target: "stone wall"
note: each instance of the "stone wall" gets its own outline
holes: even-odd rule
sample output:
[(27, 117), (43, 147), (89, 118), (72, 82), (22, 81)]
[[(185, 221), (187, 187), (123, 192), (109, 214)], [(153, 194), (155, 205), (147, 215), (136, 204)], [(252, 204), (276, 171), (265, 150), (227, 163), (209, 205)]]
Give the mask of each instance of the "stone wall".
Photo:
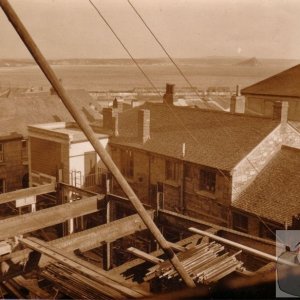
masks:
[(64, 166), (67, 162), (62, 161), (63, 157), (66, 157), (66, 152), (68, 152), (67, 148), (62, 148), (62, 144), (52, 141), (45, 140), (38, 138), (33, 137), (29, 137), (30, 148), (31, 154), (30, 152), (31, 162), (31, 170), (43, 173), (52, 176), (56, 177), (59, 169), (63, 169), (64, 176), (69, 176)]
[(4, 149), (4, 161), (0, 163), (0, 178), (5, 180), (5, 191), (7, 192), (22, 188), (22, 179), (25, 174), (28, 173), (28, 167), (23, 165), (22, 152), (22, 139), (4, 141), (2, 142)]
[(281, 125), (280, 125), (270, 134), (249, 154), (233, 169), (232, 174), (232, 201), (236, 199), (241, 192), (253, 181), (258, 174), (267, 164), (274, 155), (280, 150), (283, 140), (281, 129)]

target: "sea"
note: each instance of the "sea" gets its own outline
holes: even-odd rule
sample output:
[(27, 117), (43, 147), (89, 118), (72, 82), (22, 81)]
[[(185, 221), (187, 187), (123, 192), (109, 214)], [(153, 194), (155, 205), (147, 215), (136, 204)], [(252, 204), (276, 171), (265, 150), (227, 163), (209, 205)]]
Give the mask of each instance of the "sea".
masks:
[[(61, 64), (52, 66), (58, 77), (62, 79), (63, 84), (66, 88), (73, 89), (85, 89), (91, 91), (106, 91), (110, 90), (121, 91), (131, 90), (135, 88), (151, 88), (150, 84), (145, 78), (137, 67), (132, 63), (116, 61), (112, 63), (94, 64)], [(191, 85), (200, 89), (206, 89), (213, 86), (224, 87), (228, 87), (233, 90), (237, 84), (242, 88), (246, 87), (280, 72), (296, 64), (290, 61), (282, 62), (263, 63), (256, 65), (241, 65), (233, 63), (215, 62), (213, 63), (190, 59), (186, 61), (181, 61), (178, 65), (180, 69), (189, 81)], [(4, 89), (8, 87), (49, 87), (49, 83), (37, 65), (26, 65), (24, 66), (4, 66), (0, 67), (0, 89)], [(180, 88), (189, 86), (172, 63), (154, 61), (153, 63), (148, 61), (145, 63), (141, 63), (140, 66), (157, 88), (163, 88), (166, 83), (171, 83)]]

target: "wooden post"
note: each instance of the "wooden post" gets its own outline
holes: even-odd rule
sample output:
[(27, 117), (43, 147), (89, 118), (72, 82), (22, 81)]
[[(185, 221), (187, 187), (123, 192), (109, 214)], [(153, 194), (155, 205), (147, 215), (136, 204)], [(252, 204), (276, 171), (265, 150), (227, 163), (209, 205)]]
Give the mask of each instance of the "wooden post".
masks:
[(195, 287), (195, 283), (186, 271), (170, 246), (158, 229), (138, 198), (109, 155), (101, 144), (90, 126), (83, 117), (80, 111), (72, 101), (68, 95), (49, 64), (35, 43), (27, 30), (7, 0), (0, 0), (0, 5), (9, 20), (37, 63), (68, 110), (91, 144), (106, 166), (110, 171), (126, 195), (133, 205), (143, 221), (154, 237), (156, 239), (174, 267), (180, 275), (188, 287)]
[[(105, 246), (106, 247), (105, 252), (105, 256), (106, 256), (104, 269), (106, 270), (110, 270), (112, 266), (111, 257), (112, 256), (111, 249), (111, 243), (109, 242), (107, 242)], [(110, 223), (111, 219), (110, 212), (111, 214), (111, 202), (109, 201), (107, 201), (106, 208), (106, 223)], [(107, 175), (106, 180), (106, 195), (110, 193), (110, 181)]]

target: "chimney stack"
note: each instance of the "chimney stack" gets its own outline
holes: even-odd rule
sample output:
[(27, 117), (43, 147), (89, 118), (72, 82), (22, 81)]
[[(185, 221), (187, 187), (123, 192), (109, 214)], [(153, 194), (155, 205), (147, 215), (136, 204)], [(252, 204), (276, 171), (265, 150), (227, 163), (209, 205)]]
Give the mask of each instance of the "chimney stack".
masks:
[(138, 111), (138, 137), (141, 142), (144, 143), (148, 140), (150, 139), (150, 110), (142, 109)]
[(237, 84), (236, 89), (236, 96), (241, 96), (239, 84), (238, 86)]
[(168, 84), (167, 82), (166, 87), (166, 92), (163, 97), (165, 103), (170, 104), (168, 105), (173, 105), (174, 99), (174, 89), (175, 85), (173, 84)]
[(114, 135), (117, 136), (118, 134), (118, 112), (114, 110), (111, 108), (103, 108), (102, 112), (103, 118), (103, 128), (105, 129), (112, 130)]
[(273, 120), (278, 120), (282, 123), (287, 123), (288, 119), (288, 102), (286, 101), (275, 101), (273, 105)]
[(118, 113), (116, 113), (116, 115), (112, 117), (112, 126), (113, 134), (114, 136), (118, 136), (119, 134), (118, 130), (119, 128), (119, 124), (118, 126), (119, 122)]
[(119, 99), (115, 98), (113, 102), (113, 108), (117, 110), (118, 112), (122, 112), (123, 110), (123, 101), (122, 101)]
[(237, 85), (236, 88), (236, 94), (231, 97), (230, 106), (230, 112), (233, 113), (245, 113), (245, 104), (246, 106), (245, 97), (241, 95), (239, 85)]

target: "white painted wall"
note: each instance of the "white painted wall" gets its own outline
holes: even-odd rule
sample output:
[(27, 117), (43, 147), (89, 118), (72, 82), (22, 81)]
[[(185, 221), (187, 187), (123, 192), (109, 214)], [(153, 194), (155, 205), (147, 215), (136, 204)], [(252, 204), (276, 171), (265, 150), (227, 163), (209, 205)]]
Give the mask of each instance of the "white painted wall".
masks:
[[(70, 160), (70, 171), (74, 170), (79, 171), (80, 171), (82, 175), (86, 175), (84, 173), (85, 168), (84, 167), (84, 153), (94, 151), (94, 150), (90, 142), (86, 141), (85, 142), (75, 143), (70, 145), (70, 150), (69, 154)], [(104, 138), (100, 139), (99, 140), (99, 141), (105, 149), (106, 147), (107, 149), (108, 139), (109, 138), (102, 139)], [(97, 163), (98, 167), (103, 168), (105, 168), (104, 164), (103, 164), (98, 155), (97, 156)]]

